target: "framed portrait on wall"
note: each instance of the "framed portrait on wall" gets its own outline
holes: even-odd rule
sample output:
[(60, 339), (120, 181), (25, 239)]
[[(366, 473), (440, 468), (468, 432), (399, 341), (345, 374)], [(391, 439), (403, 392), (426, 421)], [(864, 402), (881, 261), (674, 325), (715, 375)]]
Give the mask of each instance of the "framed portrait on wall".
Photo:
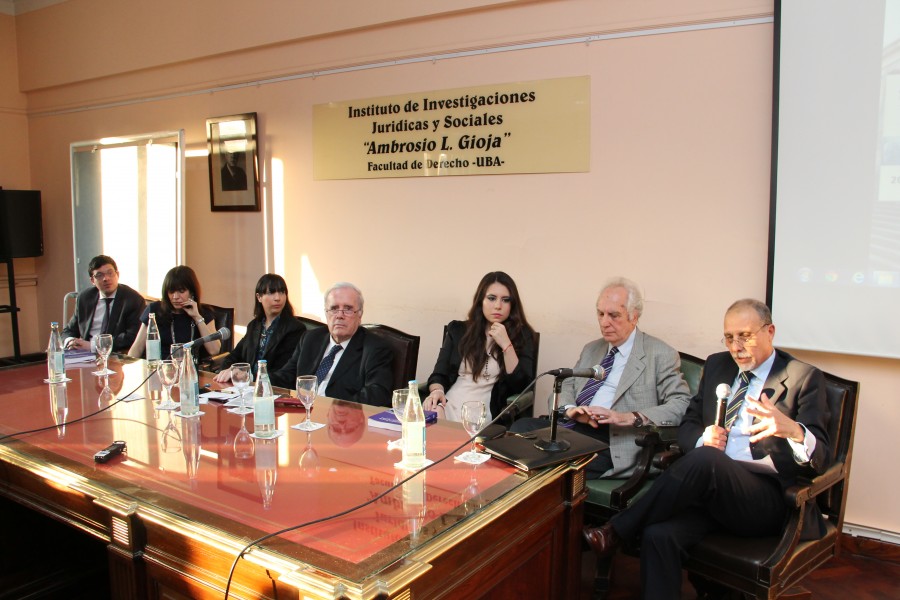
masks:
[(211, 211), (260, 211), (260, 203), (257, 158), (256, 112), (207, 119), (207, 128)]

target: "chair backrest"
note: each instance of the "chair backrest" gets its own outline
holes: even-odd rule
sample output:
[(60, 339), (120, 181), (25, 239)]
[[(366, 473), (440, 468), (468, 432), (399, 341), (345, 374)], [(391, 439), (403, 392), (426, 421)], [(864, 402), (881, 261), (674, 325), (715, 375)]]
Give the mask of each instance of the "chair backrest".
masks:
[(303, 324), (307, 331), (321, 327), (327, 326), (326, 323), (310, 318), (302, 316), (296, 316), (295, 318)]
[(689, 387), (692, 396), (697, 394), (699, 387), (699, 383), (702, 376), (702, 372), (705, 365), (705, 360), (684, 352), (679, 352), (681, 363), (681, 371), (685, 380)]
[(420, 338), (406, 333), (389, 326), (378, 324), (365, 324), (368, 333), (375, 335), (384, 341), (393, 350), (393, 361), (392, 365), (394, 390), (407, 387), (410, 380), (416, 379), (416, 373)]
[(534, 360), (534, 369), (531, 375), (532, 380), (537, 377), (538, 369), (538, 365), (540, 342), (540, 333), (536, 331), (533, 331)]
[[(830, 412), (830, 419), (828, 431), (833, 460), (844, 464), (844, 474), (849, 475), (855, 426), (856, 408), (858, 400), (859, 383), (841, 378), (825, 372), (827, 401)], [(818, 504), (823, 514), (833, 521), (839, 532), (842, 525), (844, 504), (847, 492), (847, 478), (833, 487), (827, 492), (818, 496)]]
[(227, 327), (232, 333), (231, 337), (227, 340), (221, 340), (221, 346), (220, 353), (224, 353), (231, 352), (234, 346), (234, 307), (224, 307), (203, 303), (214, 313), (215, 327), (217, 330), (223, 327)]

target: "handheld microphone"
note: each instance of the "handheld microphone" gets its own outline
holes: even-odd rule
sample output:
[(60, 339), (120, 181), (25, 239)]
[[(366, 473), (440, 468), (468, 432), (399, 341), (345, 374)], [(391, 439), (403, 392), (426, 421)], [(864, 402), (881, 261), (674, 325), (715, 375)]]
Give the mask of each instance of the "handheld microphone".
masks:
[(731, 395), (732, 391), (730, 385), (726, 383), (722, 383), (717, 386), (715, 391), (717, 399), (715, 424), (720, 427), (724, 428), (726, 405), (726, 399)]
[(605, 378), (605, 371), (602, 366), (596, 365), (588, 368), (579, 368), (575, 369), (563, 368), (551, 370), (545, 373), (556, 377), (562, 379), (574, 377), (580, 377), (600, 380)]
[(202, 344), (217, 340), (228, 340), (231, 336), (231, 332), (227, 327), (222, 327), (217, 331), (201, 338), (187, 342), (182, 347), (186, 349), (191, 348), (195, 345)]

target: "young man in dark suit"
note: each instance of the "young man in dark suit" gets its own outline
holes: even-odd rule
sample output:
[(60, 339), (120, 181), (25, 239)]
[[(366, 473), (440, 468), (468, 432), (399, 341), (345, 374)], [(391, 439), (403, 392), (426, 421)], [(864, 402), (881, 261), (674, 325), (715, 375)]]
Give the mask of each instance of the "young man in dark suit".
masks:
[(368, 334), (365, 328), (361, 327), (364, 299), (359, 289), (348, 283), (337, 283), (325, 295), (325, 309), (328, 327), (309, 330), (302, 338), (291, 358), (282, 368), (270, 375), (273, 385), (290, 389), (295, 387), (297, 375), (318, 375), (318, 395), (366, 404), (389, 407), (391, 403), (393, 354), (390, 348), (374, 335)]
[[(787, 517), (783, 491), (800, 477), (822, 473), (828, 466), (831, 454), (827, 432), (828, 413), (823, 372), (773, 347), (775, 329), (767, 305), (747, 298), (736, 302), (725, 312), (723, 341), (729, 350), (708, 357), (697, 396), (693, 398), (679, 428), (678, 444), (686, 454), (656, 480), (648, 493), (604, 526), (585, 530), (585, 537), (598, 555), (610, 555), (621, 541), (641, 538), (641, 573), (643, 597), (655, 599), (679, 598), (681, 586), (681, 562), (683, 554), (710, 532), (722, 531), (745, 536), (767, 536), (779, 534)], [(717, 402), (716, 389), (722, 383), (732, 387), (723, 419), (724, 427), (717, 424)], [(821, 515), (813, 510), (804, 526), (804, 538), (815, 538), (822, 533)]]
[(65, 348), (85, 349), (96, 351), (94, 338), (104, 332), (113, 335), (113, 352), (127, 352), (133, 343), (141, 324), (139, 319), (145, 307), (145, 300), (138, 292), (123, 284), (119, 284), (119, 273), (115, 262), (110, 256), (100, 255), (93, 258), (89, 263), (88, 270), (93, 286), (79, 293), (76, 300), (75, 312), (63, 331)]

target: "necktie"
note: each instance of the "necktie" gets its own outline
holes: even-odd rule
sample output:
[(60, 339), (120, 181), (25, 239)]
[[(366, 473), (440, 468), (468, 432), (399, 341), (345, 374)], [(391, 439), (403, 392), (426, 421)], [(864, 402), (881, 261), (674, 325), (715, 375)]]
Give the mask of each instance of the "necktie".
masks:
[(115, 298), (103, 298), (106, 304), (100, 332), (102, 334), (108, 333), (110, 315), (111, 311), (111, 304)]
[(740, 387), (727, 406), (725, 417), (725, 429), (730, 428), (738, 415), (742, 404), (748, 390), (750, 383), (754, 377), (753, 373), (741, 370), (740, 375), (741, 380)]
[(334, 345), (327, 356), (325, 356), (317, 369), (315, 374), (319, 383), (320, 384), (329, 372), (334, 362), (336, 354), (342, 350), (342, 346), (338, 345)]
[(604, 358), (600, 365), (603, 371), (601, 379), (592, 379), (587, 382), (584, 387), (579, 393), (576, 399), (577, 406), (584, 406), (589, 405), (597, 391), (604, 383), (613, 364), (615, 356), (618, 352), (618, 347), (612, 347)]

